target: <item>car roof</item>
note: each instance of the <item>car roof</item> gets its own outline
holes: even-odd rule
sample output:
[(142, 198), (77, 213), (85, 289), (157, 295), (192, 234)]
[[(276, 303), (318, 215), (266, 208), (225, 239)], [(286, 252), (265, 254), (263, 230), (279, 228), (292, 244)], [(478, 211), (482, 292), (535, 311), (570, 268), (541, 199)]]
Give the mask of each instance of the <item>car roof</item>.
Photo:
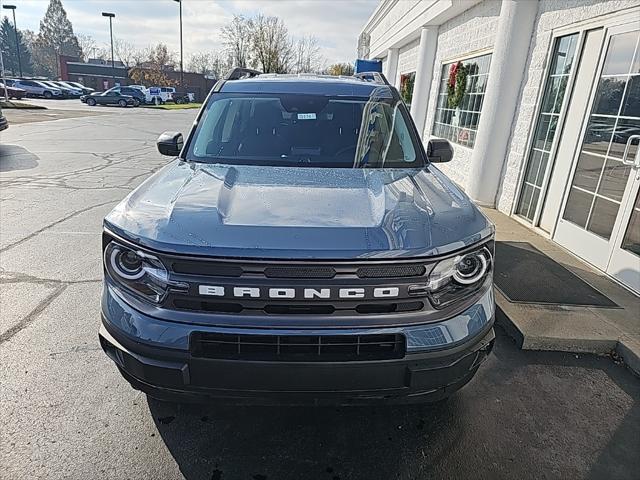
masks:
[(229, 81), (225, 81), (219, 91), (225, 93), (269, 93), (278, 94), (283, 93), (308, 94), (334, 96), (349, 96), (369, 98), (372, 94), (384, 98), (393, 98), (392, 89), (387, 85), (363, 80), (356, 77), (321, 75), (312, 75), (302, 74), (298, 75), (278, 74), (262, 74), (255, 77)]

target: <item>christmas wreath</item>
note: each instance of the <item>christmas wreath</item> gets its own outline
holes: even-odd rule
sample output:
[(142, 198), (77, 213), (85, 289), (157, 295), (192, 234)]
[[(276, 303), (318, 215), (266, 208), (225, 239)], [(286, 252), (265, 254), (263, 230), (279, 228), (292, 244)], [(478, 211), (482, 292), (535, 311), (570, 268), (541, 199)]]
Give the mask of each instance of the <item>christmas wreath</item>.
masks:
[(457, 108), (461, 103), (466, 91), (467, 83), (467, 67), (465, 66), (459, 61), (451, 66), (447, 83), (447, 101), (449, 108)]

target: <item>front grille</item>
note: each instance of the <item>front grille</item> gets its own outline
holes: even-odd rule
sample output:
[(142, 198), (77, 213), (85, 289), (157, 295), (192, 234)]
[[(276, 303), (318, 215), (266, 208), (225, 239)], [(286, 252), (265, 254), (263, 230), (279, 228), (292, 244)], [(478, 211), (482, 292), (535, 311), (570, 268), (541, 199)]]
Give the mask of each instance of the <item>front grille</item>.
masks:
[[(423, 310), (427, 304), (423, 296), (410, 293), (408, 287), (423, 284), (432, 265), (421, 261), (396, 259), (392, 260), (324, 261), (228, 259), (166, 255), (162, 259), (169, 271), (170, 277), (177, 282), (187, 284), (188, 288), (171, 290), (162, 303), (164, 308), (186, 311), (224, 314), (275, 315), (357, 316), (407, 313)], [(342, 289), (365, 291), (352, 296), (342, 295)], [(270, 289), (287, 290), (286, 294), (280, 297), (271, 294)], [(235, 287), (255, 290), (235, 295)], [(388, 292), (395, 291), (395, 295)]]
[(264, 361), (316, 362), (381, 360), (402, 358), (405, 353), (405, 339), (403, 335), (397, 334), (341, 335), (252, 335), (195, 332), (190, 337), (190, 353), (195, 357), (215, 359), (226, 359)]
[(243, 312), (285, 315), (331, 315), (337, 312), (366, 315), (371, 314), (394, 313), (418, 311), (424, 309), (424, 301), (408, 301), (388, 303), (366, 303), (341, 306), (339, 303), (333, 304), (320, 304), (316, 303), (300, 304), (254, 302), (245, 299), (243, 303), (226, 301), (210, 301), (184, 297), (177, 297), (167, 301), (167, 307), (181, 310), (217, 313), (239, 313)]
[(333, 278), (336, 274), (335, 269), (331, 267), (326, 267), (320, 266), (316, 267), (294, 266), (296, 267), (273, 266), (269, 266), (264, 269), (265, 276), (271, 278), (313, 278), (324, 279)]
[(292, 262), (288, 264), (282, 263), (274, 264), (269, 262), (255, 261), (229, 261), (201, 258), (196, 259), (182, 257), (178, 258), (168, 258), (170, 269), (174, 272), (181, 274), (217, 277), (231, 277), (236, 278), (249, 276), (254, 277), (292, 279), (332, 279), (337, 277), (380, 278), (410, 278), (423, 276), (426, 272), (425, 264), (420, 263), (410, 263), (399, 261), (392, 263), (373, 263), (369, 265), (343, 263), (339, 262), (334, 265)]
[(375, 266), (365, 266), (358, 268), (357, 273), (358, 277), (363, 278), (390, 278), (413, 277), (424, 275), (426, 270), (425, 265), (377, 265)]
[(184, 261), (182, 262), (174, 262), (172, 265), (172, 270), (177, 273), (183, 274), (209, 276), (234, 277), (239, 277), (243, 274), (243, 270), (240, 266), (223, 264), (210, 262), (190, 262)]

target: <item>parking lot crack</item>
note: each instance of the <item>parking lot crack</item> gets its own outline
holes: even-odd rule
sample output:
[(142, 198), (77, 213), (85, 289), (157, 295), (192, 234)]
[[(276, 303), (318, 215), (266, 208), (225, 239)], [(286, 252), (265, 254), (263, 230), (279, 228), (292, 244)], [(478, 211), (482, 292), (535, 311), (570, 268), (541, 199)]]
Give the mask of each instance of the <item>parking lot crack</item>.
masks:
[(110, 204), (115, 203), (114, 199), (108, 201), (86, 207), (82, 209), (77, 210), (66, 216), (35, 231), (23, 238), (5, 246), (5, 247), (0, 248), (0, 253), (7, 251), (27, 241), (48, 229), (49, 229), (61, 223), (74, 217), (90, 210), (104, 206)]
[(1, 334), (0, 335), (0, 345), (9, 340), (15, 335), (31, 324), (44, 310), (52, 302), (66, 290), (67, 286), (66, 284), (60, 284), (48, 295), (27, 315), (19, 322)]

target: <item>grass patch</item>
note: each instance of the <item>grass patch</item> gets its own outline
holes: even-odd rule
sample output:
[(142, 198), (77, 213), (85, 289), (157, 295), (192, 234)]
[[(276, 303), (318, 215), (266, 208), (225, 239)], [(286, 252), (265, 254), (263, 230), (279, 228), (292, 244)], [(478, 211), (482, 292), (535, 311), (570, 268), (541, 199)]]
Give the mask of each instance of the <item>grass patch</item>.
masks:
[(24, 109), (43, 110), (48, 108), (44, 106), (31, 104), (26, 102), (18, 101), (11, 101), (7, 102), (3, 101), (0, 101), (0, 108), (5, 109)]
[(192, 109), (196, 108), (200, 108), (202, 104), (200, 103), (174, 104), (176, 103), (167, 103), (163, 105), (141, 105), (142, 107), (147, 108), (158, 109), (169, 110)]

